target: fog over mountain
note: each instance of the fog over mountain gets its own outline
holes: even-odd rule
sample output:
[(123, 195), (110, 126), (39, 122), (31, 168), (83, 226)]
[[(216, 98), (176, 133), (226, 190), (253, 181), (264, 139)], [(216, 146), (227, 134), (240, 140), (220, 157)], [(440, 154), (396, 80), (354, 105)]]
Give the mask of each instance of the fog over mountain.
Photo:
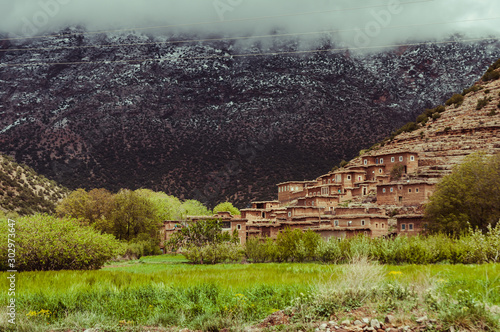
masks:
[(321, 44), (325, 38), (330, 38), (338, 44), (351, 47), (384, 45), (412, 40), (432, 40), (459, 33), (472, 38), (479, 36), (498, 35), (500, 28), (498, 20), (483, 20), (496, 17), (500, 11), (500, 2), (489, 0), (306, 0), (151, 0), (147, 1), (125, 0), (15, 0), (1, 0), (0, 5), (0, 31), (8, 33), (10, 38), (27, 37), (54, 32), (69, 26), (83, 26), (89, 31), (115, 29), (142, 28), (156, 26), (169, 26), (164, 28), (140, 29), (143, 33), (164, 34), (178, 34), (195, 33), (199, 35), (214, 34), (226, 36), (259, 36), (268, 34), (299, 33), (313, 33), (300, 36), (304, 47), (308, 48)]

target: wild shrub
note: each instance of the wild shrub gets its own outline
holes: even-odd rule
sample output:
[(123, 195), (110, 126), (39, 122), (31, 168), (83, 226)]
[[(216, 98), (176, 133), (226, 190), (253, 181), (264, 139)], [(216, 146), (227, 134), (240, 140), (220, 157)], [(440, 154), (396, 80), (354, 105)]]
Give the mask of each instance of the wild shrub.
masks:
[(476, 92), (482, 89), (483, 89), (483, 87), (478, 85), (475, 85), (471, 87), (463, 90), (462, 95), (464, 96), (471, 92)]
[(500, 78), (500, 72), (495, 70), (491, 67), (490, 67), (487, 72), (483, 75), (482, 80), (486, 82), (488, 81), (492, 81), (496, 80)]
[(255, 263), (262, 263), (267, 261), (268, 257), (266, 251), (266, 247), (261, 238), (256, 236), (252, 236), (247, 239), (245, 247), (245, 254), (248, 259)]
[(456, 107), (460, 106), (463, 102), (464, 100), (464, 96), (460, 94), (454, 94), (451, 98), (446, 101), (446, 106), (456, 105), (454, 106)]
[(342, 252), (339, 243), (340, 243), (338, 239), (332, 237), (325, 241), (320, 241), (318, 248), (318, 260), (325, 263), (340, 263), (343, 258)]
[(409, 122), (395, 132), (393, 133), (393, 137), (394, 137), (404, 132), (411, 132), (418, 129), (420, 127), (414, 122)]
[(404, 173), (405, 167), (403, 164), (399, 163), (398, 163), (394, 165), (394, 166), (391, 170), (390, 174), (391, 178), (391, 180), (399, 180), (402, 176)]
[(491, 97), (485, 97), (483, 98), (478, 100), (476, 107), (476, 110), (480, 110), (486, 106), (492, 99)]
[(192, 246), (183, 252), (184, 256), (192, 263), (197, 264), (214, 264), (226, 262), (240, 262), (244, 252), (241, 246), (233, 243), (227, 242), (223, 243), (218, 243), (208, 244), (204, 246), (200, 247), (196, 246)]
[[(59, 219), (52, 216), (39, 214), (32, 216), (18, 218), (15, 223), (16, 245), (16, 268), (20, 271), (40, 271), (72, 269), (79, 270), (99, 269), (109, 260), (123, 253), (123, 246), (111, 235), (102, 234), (90, 227), (82, 226), (78, 220), (67, 218)], [(7, 222), (2, 222), (2, 231), (0, 235), (0, 258), (1, 264), (7, 264), (7, 233)]]

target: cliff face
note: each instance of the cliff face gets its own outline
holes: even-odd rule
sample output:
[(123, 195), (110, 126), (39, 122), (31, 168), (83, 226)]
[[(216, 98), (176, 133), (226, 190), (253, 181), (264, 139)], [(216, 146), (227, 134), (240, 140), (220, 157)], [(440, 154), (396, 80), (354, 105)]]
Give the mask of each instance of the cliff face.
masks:
[[(19, 46), (5, 41), (0, 45), (2, 49), (46, 47), (46, 50), (0, 52), (0, 65), (34, 62), (80, 62), (84, 63), (41, 66), (0, 66), (0, 150), (33, 167), (39, 172), (71, 188), (105, 187), (113, 191), (123, 187), (134, 189), (141, 187), (164, 191), (182, 198), (194, 198), (210, 204), (230, 199), (241, 207), (252, 200), (269, 199), (275, 192), (274, 184), (289, 179), (307, 179), (327, 171), (342, 159), (350, 159), (360, 150), (388, 135), (390, 131), (415, 118), (423, 109), (444, 102), (453, 92), (471, 85), (499, 55), (500, 43), (491, 41), (474, 44), (454, 44), (407, 47), (383, 53), (362, 56), (345, 53), (325, 53), (310, 55), (287, 55), (201, 59), (196, 57), (250, 53), (291, 51), (296, 48), (293, 42), (275, 43), (269, 48), (258, 43), (237, 46), (234, 42), (167, 44), (168, 38), (132, 34), (87, 36), (77, 35), (33, 41)], [(155, 41), (164, 43), (111, 48), (105, 46), (70, 49), (57, 49), (62, 46), (94, 46), (118, 43), (147, 43)], [(94, 62), (143, 58), (162, 60), (131, 63), (98, 63)]]

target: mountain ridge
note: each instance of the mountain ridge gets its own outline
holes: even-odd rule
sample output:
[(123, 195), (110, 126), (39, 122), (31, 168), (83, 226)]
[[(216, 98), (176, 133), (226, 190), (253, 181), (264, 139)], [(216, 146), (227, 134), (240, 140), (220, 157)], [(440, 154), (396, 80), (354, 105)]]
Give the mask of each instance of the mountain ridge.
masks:
[[(387, 53), (362, 56), (348, 53), (323, 54), (304, 56), (281, 56), (240, 59), (229, 58), (183, 61), (182, 57), (236, 53), (237, 44), (229, 42), (211, 44), (155, 45), (133, 48), (64, 49), (56, 52), (41, 51), (35, 56), (1, 52), (0, 61), (5, 64), (43, 60), (47, 56), (57, 62), (92, 61), (109, 61), (152, 56), (169, 61), (122, 64), (59, 65), (29, 68), (19, 67), (0, 68), (0, 82), (6, 87), (0, 91), (0, 150), (33, 167), (39, 172), (73, 189), (103, 187), (115, 191), (123, 187), (134, 189), (143, 187), (166, 192), (182, 199), (195, 198), (211, 206), (228, 199), (241, 208), (253, 200), (267, 199), (275, 192), (267, 188), (273, 184), (289, 178), (311, 178), (320, 170), (326, 171), (343, 159), (351, 159), (360, 150), (389, 135), (390, 131), (413, 119), (421, 109), (443, 102), (452, 93), (468, 86), (482, 74), (500, 48), (497, 40), (475, 44), (426, 45), (400, 48)], [(102, 34), (94, 37), (68, 36), (63, 42), (55, 38), (23, 44), (32, 47), (92, 46), (120, 42), (162, 41), (140, 34), (114, 36)], [(237, 51), (258, 52), (263, 48), (255, 43)], [(294, 50), (293, 44), (275, 44), (273, 50)], [(16, 47), (11, 43), (2, 43), (3, 49)]]

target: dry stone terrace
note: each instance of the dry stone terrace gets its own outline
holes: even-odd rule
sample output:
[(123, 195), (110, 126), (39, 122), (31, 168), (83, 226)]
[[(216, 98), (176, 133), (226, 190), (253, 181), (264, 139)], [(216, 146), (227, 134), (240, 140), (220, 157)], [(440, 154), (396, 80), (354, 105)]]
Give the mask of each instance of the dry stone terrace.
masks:
[[(376, 145), (353, 160), (344, 167), (320, 176), (314, 180), (290, 181), (277, 184), (277, 200), (253, 202), (251, 208), (241, 209), (241, 216), (225, 215), (220, 219), (224, 222), (231, 221), (231, 231), (234, 221), (246, 228), (246, 236), (276, 237), (279, 233), (288, 227), (292, 229), (313, 230), (325, 238), (334, 237), (344, 238), (363, 234), (374, 237), (396, 234), (415, 235), (425, 230), (427, 222), (423, 218), (423, 206), (436, 189), (436, 184), (468, 155), (480, 150), (490, 155), (500, 152), (500, 105), (500, 80), (490, 82), (477, 82), (480, 90), (467, 93), (461, 105), (449, 105), (438, 119), (430, 119), (414, 131), (400, 134), (393, 139)], [(481, 109), (476, 109), (479, 99), (492, 99)]]

